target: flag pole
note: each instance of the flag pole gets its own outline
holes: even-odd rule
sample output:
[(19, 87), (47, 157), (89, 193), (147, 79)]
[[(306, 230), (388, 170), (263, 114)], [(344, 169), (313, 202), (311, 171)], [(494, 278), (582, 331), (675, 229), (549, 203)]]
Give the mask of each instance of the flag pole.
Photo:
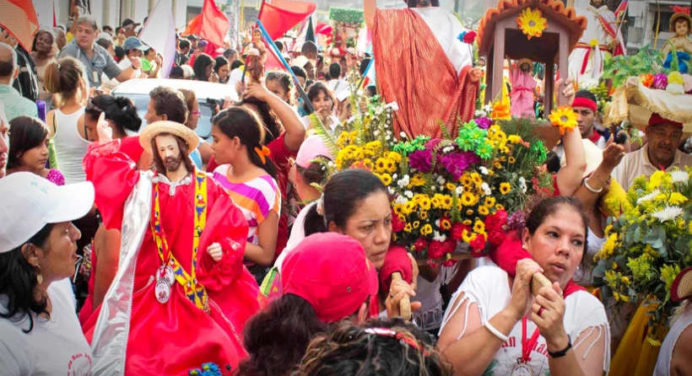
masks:
[(256, 20), (257, 24), (260, 31), (263, 37), (272, 49), (280, 61), (281, 63), (291, 76), (300, 94), (304, 101), (304, 103), (308, 108), (310, 113), (314, 113), (314, 108), (311, 102), (308, 98), (297, 77), (280, 52), (272, 39), (269, 35), (262, 23), (259, 19)]

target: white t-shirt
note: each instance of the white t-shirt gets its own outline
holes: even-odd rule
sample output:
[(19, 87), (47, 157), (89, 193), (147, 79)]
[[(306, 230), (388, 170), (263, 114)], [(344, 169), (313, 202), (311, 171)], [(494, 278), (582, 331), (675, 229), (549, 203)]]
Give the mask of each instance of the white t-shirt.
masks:
[[(33, 316), (34, 327), (27, 335), (21, 331), (29, 328), (29, 320), (26, 316), (21, 320), (16, 322), (8, 319), (0, 319), (0, 374), (5, 375), (91, 375), (92, 359), (91, 350), (83, 334), (75, 311), (76, 305), (69, 279), (65, 279), (51, 284), (48, 289), (48, 293), (52, 306), (52, 311), (49, 319)], [(6, 310), (7, 299), (4, 295), (0, 299), (0, 309)]]
[(692, 304), (688, 303), (687, 307), (673, 323), (661, 346), (653, 375), (656, 376), (663, 376), (670, 375), (670, 366), (673, 350), (675, 347), (681, 334), (686, 330), (688, 326), (692, 325)]
[[(452, 297), (450, 305), (445, 313), (440, 331), (444, 329), (445, 325), (459, 307), (463, 306), (467, 314), (472, 302), (478, 306), (481, 322), (484, 324), (508, 305), (511, 298), (511, 293), (507, 273), (503, 270), (496, 266), (481, 266), (470, 272), (462, 284)], [(604, 363), (603, 368), (606, 372), (609, 368), (610, 354), (610, 333), (605, 310), (601, 302), (592, 295), (584, 291), (576, 291), (565, 298), (565, 311), (563, 322), (565, 330), (572, 340), (573, 348), (585, 347), (590, 350), (596, 342), (601, 340), (601, 336), (606, 336)], [(517, 363), (517, 359), (522, 357), (522, 321), (519, 321), (508, 335), (508, 341), (503, 344), (486, 370), (484, 375), (510, 375)], [(531, 359), (528, 363), (534, 375), (542, 375), (549, 374), (547, 345), (545, 339), (539, 335), (538, 340), (530, 354)], [(594, 341), (587, 343), (578, 340), (580, 334), (593, 330), (597, 330), (599, 334)], [(527, 324), (527, 337), (531, 336), (537, 328), (535, 324), (529, 320)], [(459, 303), (454, 304), (460, 292), (464, 292), (464, 296)], [(465, 334), (466, 326), (456, 337), (460, 338)], [(590, 354), (588, 349), (584, 356)]]
[(287, 256), (305, 237), (304, 224), (305, 218), (312, 207), (317, 204), (317, 200), (308, 204), (301, 209), (294, 221), (289, 238), (285, 247), (275, 261), (274, 265), (280, 272), (282, 269), (282, 263)]

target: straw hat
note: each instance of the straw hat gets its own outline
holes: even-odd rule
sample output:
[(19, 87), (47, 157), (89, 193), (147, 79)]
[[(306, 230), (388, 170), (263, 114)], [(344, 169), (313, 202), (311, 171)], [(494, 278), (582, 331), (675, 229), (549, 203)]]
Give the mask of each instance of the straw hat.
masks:
[(151, 140), (158, 135), (164, 133), (172, 134), (181, 138), (184, 140), (188, 147), (187, 154), (192, 153), (197, 147), (199, 143), (199, 139), (196, 133), (182, 124), (176, 122), (163, 120), (155, 122), (146, 126), (139, 136), (140, 145), (147, 151), (151, 153)]
[(692, 297), (692, 267), (688, 267), (681, 271), (675, 279), (671, 287), (671, 300), (675, 302), (682, 301), (688, 298)]
[(670, 25), (670, 31), (674, 33), (675, 31), (675, 23), (681, 18), (685, 18), (683, 19), (687, 20), (688, 26), (688, 33), (689, 35), (692, 31), (692, 18), (691, 16), (685, 13), (680, 12), (675, 12), (672, 16), (671, 15), (669, 27)]

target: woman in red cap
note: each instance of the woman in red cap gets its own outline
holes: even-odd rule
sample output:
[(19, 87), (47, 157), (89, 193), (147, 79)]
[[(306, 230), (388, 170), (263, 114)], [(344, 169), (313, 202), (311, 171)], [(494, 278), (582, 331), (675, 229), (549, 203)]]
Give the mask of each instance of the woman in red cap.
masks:
[(284, 261), (281, 283), (283, 294), (247, 323), (244, 342), (249, 358), (239, 366), (242, 375), (286, 375), (299, 363), (311, 339), (320, 332), (325, 332), (330, 324), (347, 318), (360, 325), (367, 317), (371, 297), (377, 294), (378, 284), (375, 267), (368, 259), (362, 245), (351, 237), (333, 232), (326, 232), (312, 235), (304, 239)]

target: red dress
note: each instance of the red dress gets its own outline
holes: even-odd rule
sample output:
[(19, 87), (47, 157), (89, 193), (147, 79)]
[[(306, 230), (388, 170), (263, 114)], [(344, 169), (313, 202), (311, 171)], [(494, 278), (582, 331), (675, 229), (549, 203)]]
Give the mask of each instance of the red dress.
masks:
[[(183, 287), (177, 282), (171, 286), (171, 296), (167, 303), (159, 303), (155, 296), (155, 274), (162, 263), (152, 234), (151, 227), (147, 227), (136, 261), (125, 370), (125, 374), (184, 374), (206, 362), (215, 362), (224, 373), (229, 367), (235, 371), (239, 362), (247, 355), (242, 346), (242, 332), (245, 321), (258, 309), (258, 287), (242, 263), (247, 232), (247, 225), (241, 212), (211, 177), (206, 176), (207, 208), (206, 224), (200, 236), (197, 258), (197, 281), (205, 287), (208, 295), (209, 311), (205, 312), (186, 297)], [(122, 152), (103, 152), (112, 144), (91, 147), (83, 162), (88, 180), (92, 181), (96, 189), (96, 202), (107, 228), (121, 228), (124, 203), (141, 176), (134, 163)], [(162, 227), (171, 251), (182, 267), (189, 273), (192, 265), (195, 187), (194, 180), (188, 177), (173, 187), (164, 177), (159, 177), (158, 186)], [(222, 259), (215, 263), (205, 250), (213, 241), (221, 244), (223, 251)], [(86, 323), (83, 329), (90, 341), (94, 328)]]

